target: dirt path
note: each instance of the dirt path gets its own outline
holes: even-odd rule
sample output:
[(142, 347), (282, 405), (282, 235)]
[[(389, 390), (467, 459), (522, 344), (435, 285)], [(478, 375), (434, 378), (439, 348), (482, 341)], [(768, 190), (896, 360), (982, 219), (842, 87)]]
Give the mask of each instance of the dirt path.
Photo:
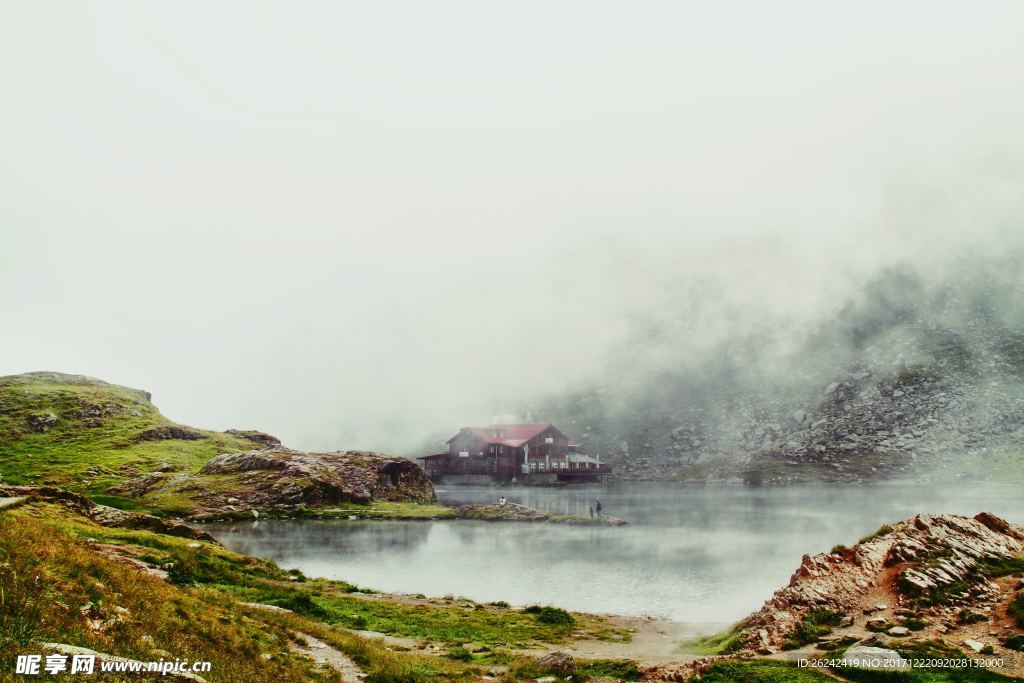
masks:
[(307, 633), (300, 633), (301, 638), (305, 641), (305, 645), (293, 641), (289, 643), (289, 649), (296, 653), (306, 655), (315, 661), (318, 665), (325, 666), (335, 669), (341, 676), (344, 683), (360, 683), (366, 674), (345, 654), (324, 642)]

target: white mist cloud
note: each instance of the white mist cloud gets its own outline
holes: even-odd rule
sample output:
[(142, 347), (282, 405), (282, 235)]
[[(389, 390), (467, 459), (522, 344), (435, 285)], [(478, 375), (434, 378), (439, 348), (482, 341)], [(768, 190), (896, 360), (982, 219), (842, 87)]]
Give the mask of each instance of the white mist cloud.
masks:
[(844, 8), (816, 3), (524, 3), (502, 7), (472, 2), (149, 4), (110, 2), (101, 5), (14, 3), (0, 11), (0, 67), (5, 103), (0, 139), (0, 283), (4, 291), (0, 373), (45, 369), (79, 372), (150, 390), (167, 415), (192, 425), (266, 428), (298, 447), (406, 449), (425, 433), (445, 432), (592, 371), (645, 311), (667, 304), (690, 281), (724, 282), (739, 312), (809, 318), (877, 266), (981, 243), (996, 248), (1017, 228), (1010, 219), (1020, 208), (1024, 74), (1020, 3), (862, 3)]

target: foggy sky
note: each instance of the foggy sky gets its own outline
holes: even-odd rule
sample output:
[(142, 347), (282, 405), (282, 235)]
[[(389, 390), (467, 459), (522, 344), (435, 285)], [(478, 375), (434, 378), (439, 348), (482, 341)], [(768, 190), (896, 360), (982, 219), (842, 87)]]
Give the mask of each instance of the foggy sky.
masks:
[(708, 345), (750, 320), (808, 321), (852, 294), (872, 271), (905, 261), (923, 267), (964, 250), (999, 252), (1021, 237), (1024, 137), (1024, 5), (1014, 2), (782, 3), (263, 3), (11, 2), (0, 8), (0, 292), (0, 375), (43, 369), (79, 373), (149, 390), (165, 414), (188, 425), (264, 429), (301, 448), (407, 450), (428, 434), (452, 432), (592, 373), (638, 322), (703, 282), (732, 303), (706, 337)]

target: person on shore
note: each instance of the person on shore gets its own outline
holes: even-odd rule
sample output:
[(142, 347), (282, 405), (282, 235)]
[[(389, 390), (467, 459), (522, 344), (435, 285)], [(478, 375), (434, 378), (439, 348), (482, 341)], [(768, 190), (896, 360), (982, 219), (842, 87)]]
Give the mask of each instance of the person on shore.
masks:
[(595, 507), (591, 506), (589, 508), (589, 515), (591, 519), (593, 519), (595, 515), (594, 508)]
[(601, 519), (602, 513), (602, 504), (600, 499), (596, 499), (594, 508), (596, 511), (597, 517)]

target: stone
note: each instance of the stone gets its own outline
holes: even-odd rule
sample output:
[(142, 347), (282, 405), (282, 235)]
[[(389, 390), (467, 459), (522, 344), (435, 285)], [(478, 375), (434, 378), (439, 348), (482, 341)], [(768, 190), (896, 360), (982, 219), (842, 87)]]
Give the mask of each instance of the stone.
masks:
[(984, 648), (984, 644), (976, 640), (970, 639), (966, 639), (962, 642), (977, 654)]
[(572, 675), (576, 673), (577, 669), (574, 658), (569, 653), (557, 651), (545, 655), (538, 660), (538, 666), (545, 670), (561, 675)]
[(59, 421), (57, 416), (51, 412), (37, 413), (28, 415), (27, 420), (30, 429), (35, 432), (46, 432), (57, 425)]
[(888, 635), (896, 637), (904, 637), (909, 636), (910, 632), (908, 628), (903, 626), (896, 626), (891, 628), (887, 631)]

